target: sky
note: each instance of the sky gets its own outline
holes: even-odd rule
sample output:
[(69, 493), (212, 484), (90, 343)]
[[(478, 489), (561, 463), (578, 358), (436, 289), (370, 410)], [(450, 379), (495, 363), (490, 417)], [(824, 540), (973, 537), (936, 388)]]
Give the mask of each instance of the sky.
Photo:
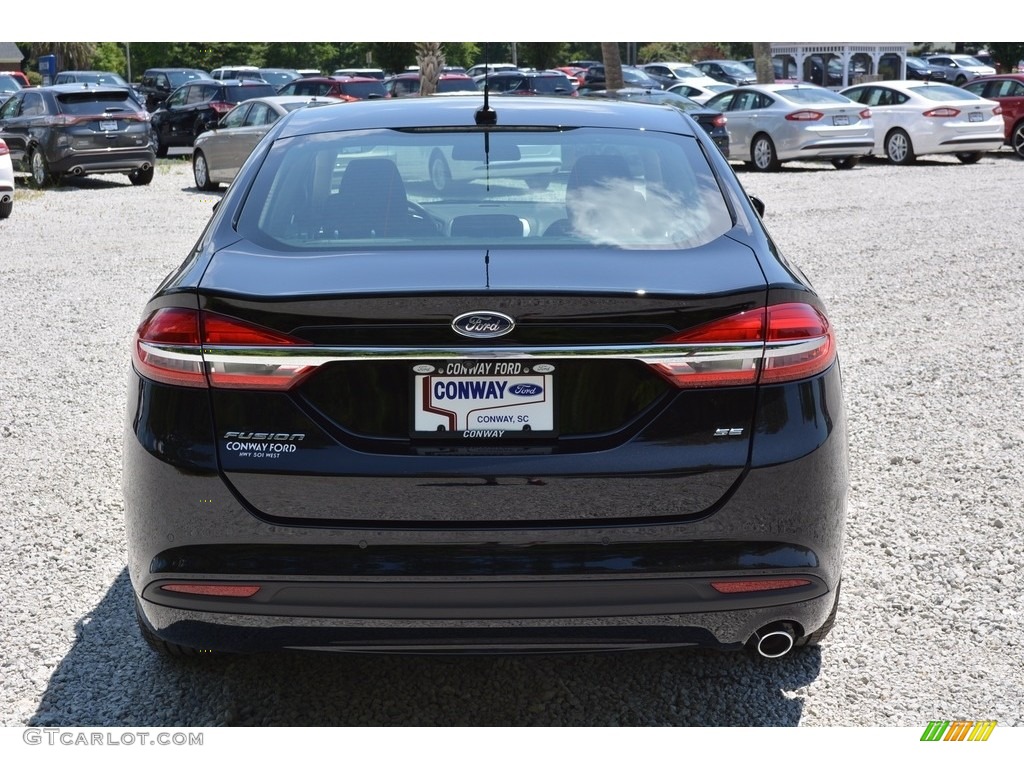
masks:
[[(228, 2), (223, 8), (179, 6), (182, 10), (157, 14), (142, 13), (137, 2), (110, 0), (96, 16), (82, 15), (80, 2), (49, 0), (47, 14), (26, 14), (5, 18), (5, 35), (21, 41), (169, 41), (173, 40), (268, 41), (318, 41), (328, 37), (341, 41), (484, 40), (547, 41), (557, 36), (594, 41), (614, 36), (617, 40), (738, 41), (832, 41), (840, 33), (846, 41), (867, 42), (934, 41), (957, 39), (987, 40), (1017, 14), (1009, 0), (993, 0), (985, 5), (985, 14), (913, 13), (903, 4), (866, 0), (847, 5), (745, 0), (729, 0), (721, 5), (680, 2), (663, 6), (648, 3), (642, 12), (624, 13), (622, 18), (602, 18), (596, 8), (616, 9), (616, 3), (580, 4), (515, 0), (516, 13), (489, 14), (490, 3), (481, 3), (474, 12), (470, 3), (426, 4), (409, 0), (391, 0), (381, 8), (360, 4), (344, 6), (335, 1), (306, 0), (297, 14), (282, 13), (279, 5), (241, 7)], [(316, 19), (337, 20), (335, 26)], [(668, 6), (668, 12), (654, 12)]]

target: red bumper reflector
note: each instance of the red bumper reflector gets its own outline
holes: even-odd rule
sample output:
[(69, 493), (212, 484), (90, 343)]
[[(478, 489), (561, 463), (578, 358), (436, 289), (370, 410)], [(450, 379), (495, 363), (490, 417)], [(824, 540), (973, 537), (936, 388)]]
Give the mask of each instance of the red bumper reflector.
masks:
[(711, 582), (711, 586), (720, 593), (738, 593), (785, 589), (808, 585), (810, 581), (806, 579), (768, 579), (764, 580), (728, 581)]
[(257, 585), (225, 585), (203, 584), (167, 584), (160, 587), (164, 590), (174, 592), (208, 596), (249, 598), (254, 595), (261, 589)]

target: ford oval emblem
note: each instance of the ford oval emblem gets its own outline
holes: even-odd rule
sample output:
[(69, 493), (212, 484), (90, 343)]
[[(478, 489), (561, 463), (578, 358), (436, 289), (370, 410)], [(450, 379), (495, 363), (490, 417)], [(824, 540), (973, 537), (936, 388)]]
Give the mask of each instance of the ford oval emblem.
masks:
[(531, 397), (539, 395), (543, 392), (543, 388), (539, 385), (531, 383), (518, 383), (508, 388), (511, 395), (523, 397)]
[(490, 311), (474, 311), (457, 316), (452, 322), (452, 327), (455, 332), (463, 336), (473, 338), (491, 338), (503, 336), (511, 332), (515, 326), (515, 321), (510, 317), (501, 313)]

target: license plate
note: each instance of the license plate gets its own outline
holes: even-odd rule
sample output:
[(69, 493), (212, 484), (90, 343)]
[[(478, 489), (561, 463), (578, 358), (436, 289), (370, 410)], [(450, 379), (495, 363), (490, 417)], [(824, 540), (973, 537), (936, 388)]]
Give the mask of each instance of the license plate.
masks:
[(100, 130), (108, 132), (117, 131), (117, 121), (100, 121)]
[(412, 366), (413, 418), (410, 434), (415, 437), (478, 439), (501, 439), (554, 436), (555, 432), (553, 386), (555, 368), (552, 364), (517, 361), (488, 360), (420, 364)]
[(833, 115), (833, 124), (837, 126), (845, 126), (849, 125), (849, 115)]
[(969, 122), (983, 122), (984, 118), (983, 113), (979, 112), (969, 112)]

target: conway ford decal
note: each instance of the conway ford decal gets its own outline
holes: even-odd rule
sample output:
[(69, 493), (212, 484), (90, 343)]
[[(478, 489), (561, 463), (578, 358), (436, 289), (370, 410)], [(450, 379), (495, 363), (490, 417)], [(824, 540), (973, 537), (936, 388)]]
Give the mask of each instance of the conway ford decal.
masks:
[(523, 397), (531, 397), (536, 396), (542, 393), (543, 389), (541, 386), (530, 383), (517, 383), (507, 389), (511, 395)]
[(463, 336), (473, 338), (491, 338), (505, 335), (512, 331), (515, 326), (515, 321), (510, 317), (501, 313), (489, 311), (474, 311), (457, 316), (452, 322), (452, 327), (455, 332)]

